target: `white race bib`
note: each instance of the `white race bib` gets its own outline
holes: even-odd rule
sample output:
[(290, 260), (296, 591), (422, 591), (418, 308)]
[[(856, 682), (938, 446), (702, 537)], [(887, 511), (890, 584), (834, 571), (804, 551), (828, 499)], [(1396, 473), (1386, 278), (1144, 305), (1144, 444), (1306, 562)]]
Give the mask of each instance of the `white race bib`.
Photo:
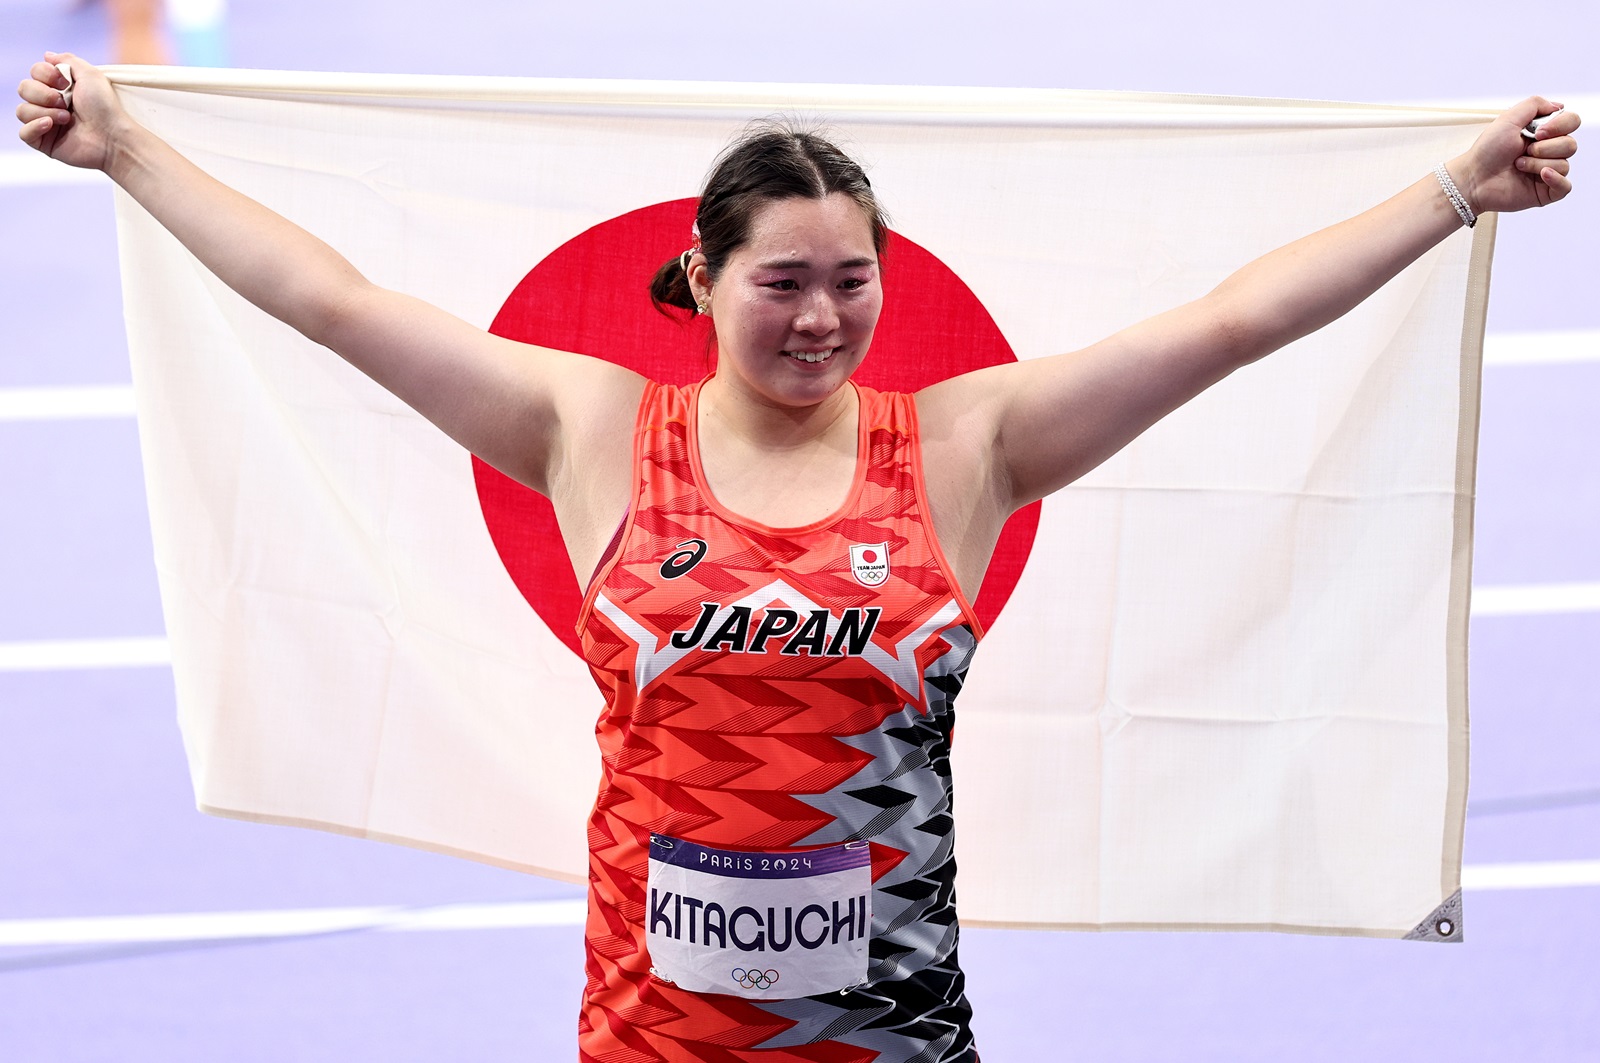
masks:
[(870, 926), (871, 868), (869, 844), (863, 840), (820, 849), (771, 853), (718, 850), (652, 834), (649, 855), (648, 894), (645, 913), (647, 946), (655, 975), (689, 991), (729, 994), (754, 999), (789, 999), (848, 989), (866, 982)]

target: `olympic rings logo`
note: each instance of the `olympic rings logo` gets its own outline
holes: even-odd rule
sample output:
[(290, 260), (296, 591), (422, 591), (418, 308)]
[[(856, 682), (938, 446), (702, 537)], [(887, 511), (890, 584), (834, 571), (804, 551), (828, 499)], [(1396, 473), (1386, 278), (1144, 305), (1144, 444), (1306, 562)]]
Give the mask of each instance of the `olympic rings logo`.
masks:
[(780, 977), (779, 972), (773, 969), (764, 970), (735, 968), (731, 973), (733, 980), (741, 987), (747, 989), (765, 989), (777, 983)]

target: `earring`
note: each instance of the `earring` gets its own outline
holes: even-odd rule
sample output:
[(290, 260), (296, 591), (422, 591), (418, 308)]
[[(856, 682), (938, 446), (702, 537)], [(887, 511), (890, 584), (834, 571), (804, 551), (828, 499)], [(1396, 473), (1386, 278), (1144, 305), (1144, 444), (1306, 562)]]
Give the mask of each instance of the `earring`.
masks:
[(696, 307), (697, 314), (704, 316), (709, 314), (709, 303), (703, 300), (697, 302)]

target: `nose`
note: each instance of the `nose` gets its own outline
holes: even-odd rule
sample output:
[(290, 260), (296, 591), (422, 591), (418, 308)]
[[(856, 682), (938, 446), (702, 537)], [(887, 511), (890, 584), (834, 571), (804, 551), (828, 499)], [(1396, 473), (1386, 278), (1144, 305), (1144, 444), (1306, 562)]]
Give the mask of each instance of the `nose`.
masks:
[(839, 326), (840, 318), (832, 291), (825, 286), (817, 286), (807, 296), (802, 307), (799, 308), (794, 321), (796, 331), (822, 336), (832, 333)]

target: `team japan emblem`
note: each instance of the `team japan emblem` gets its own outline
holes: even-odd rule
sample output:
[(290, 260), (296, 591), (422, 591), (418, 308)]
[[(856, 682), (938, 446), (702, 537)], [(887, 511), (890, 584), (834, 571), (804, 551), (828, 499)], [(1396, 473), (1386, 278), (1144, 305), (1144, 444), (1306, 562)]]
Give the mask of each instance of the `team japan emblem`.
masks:
[(850, 545), (849, 552), (852, 574), (857, 581), (866, 587), (876, 587), (882, 585), (889, 577), (889, 561), (887, 543)]

